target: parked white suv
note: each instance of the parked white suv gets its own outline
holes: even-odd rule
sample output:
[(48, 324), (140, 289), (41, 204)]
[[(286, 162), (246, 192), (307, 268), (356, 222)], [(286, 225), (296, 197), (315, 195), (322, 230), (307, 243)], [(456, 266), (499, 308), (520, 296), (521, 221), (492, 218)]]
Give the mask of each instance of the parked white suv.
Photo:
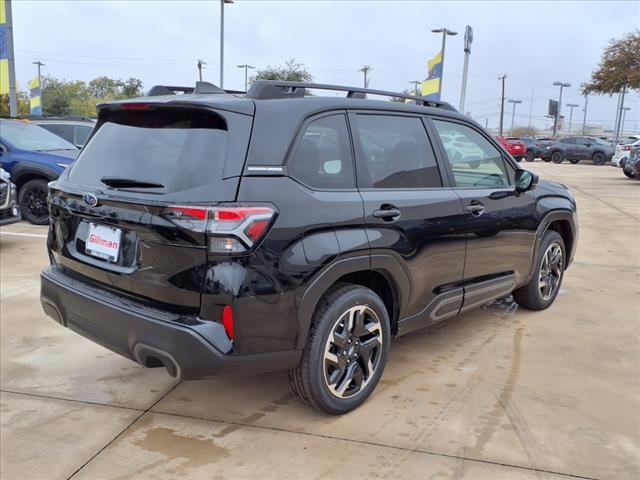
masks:
[(613, 166), (623, 168), (625, 163), (628, 159), (631, 151), (633, 147), (640, 145), (640, 139), (636, 139), (629, 142), (618, 144), (616, 147), (614, 156), (612, 157), (611, 164)]

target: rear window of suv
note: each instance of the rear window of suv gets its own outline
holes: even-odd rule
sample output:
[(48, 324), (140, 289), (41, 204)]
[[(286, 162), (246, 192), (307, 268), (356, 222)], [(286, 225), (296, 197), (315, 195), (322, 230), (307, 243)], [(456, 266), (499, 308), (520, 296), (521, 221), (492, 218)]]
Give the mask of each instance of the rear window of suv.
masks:
[[(164, 109), (118, 110), (107, 113), (101, 120), (96, 133), (85, 147), (69, 174), (69, 180), (86, 185), (101, 185), (105, 188), (104, 179), (119, 179), (146, 183), (145, 193), (155, 194), (180, 192), (207, 185), (214, 185), (222, 180), (229, 134), (225, 120), (214, 112), (195, 109)], [(128, 190), (140, 190), (136, 186)]]

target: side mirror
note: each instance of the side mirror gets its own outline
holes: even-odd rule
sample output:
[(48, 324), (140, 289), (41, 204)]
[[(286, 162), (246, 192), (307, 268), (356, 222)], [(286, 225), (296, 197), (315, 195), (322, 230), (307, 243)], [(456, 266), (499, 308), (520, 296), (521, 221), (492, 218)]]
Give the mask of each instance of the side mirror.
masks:
[(538, 176), (530, 171), (524, 170), (516, 170), (515, 179), (515, 189), (517, 193), (525, 192), (532, 189), (538, 182)]

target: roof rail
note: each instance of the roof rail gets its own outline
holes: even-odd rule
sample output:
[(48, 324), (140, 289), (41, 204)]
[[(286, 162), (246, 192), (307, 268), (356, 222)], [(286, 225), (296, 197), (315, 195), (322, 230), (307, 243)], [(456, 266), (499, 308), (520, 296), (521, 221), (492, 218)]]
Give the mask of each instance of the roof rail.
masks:
[(216, 94), (235, 93), (237, 92), (226, 91), (209, 82), (197, 81), (195, 87), (155, 85), (149, 90), (146, 96), (174, 95), (178, 92), (185, 94)]
[(366, 98), (366, 94), (383, 96), (406, 99), (415, 101), (419, 105), (441, 108), (453, 111), (457, 110), (447, 102), (430, 100), (420, 97), (394, 92), (364, 88), (333, 85), (298, 82), (263, 80), (256, 80), (247, 93), (247, 97), (255, 99), (302, 98), (305, 94), (305, 90), (312, 89), (322, 90), (345, 91), (348, 98)]

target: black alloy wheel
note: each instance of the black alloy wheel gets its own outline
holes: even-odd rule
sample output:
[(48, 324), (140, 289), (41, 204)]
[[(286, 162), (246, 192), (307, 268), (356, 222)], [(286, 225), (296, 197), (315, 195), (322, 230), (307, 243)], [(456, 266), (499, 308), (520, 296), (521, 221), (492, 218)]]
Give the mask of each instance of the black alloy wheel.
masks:
[(562, 152), (558, 151), (554, 151), (551, 156), (551, 161), (556, 164), (559, 164), (563, 162), (564, 158)]
[(604, 164), (605, 162), (605, 156), (602, 152), (597, 152), (593, 154), (592, 158), (594, 165), (598, 165), (599, 166)]
[(23, 218), (33, 224), (38, 225), (44, 225), (48, 223), (49, 214), (48, 210), (47, 199), (48, 191), (47, 180), (41, 179), (34, 179), (25, 183), (20, 189), (18, 197), (18, 202)]

